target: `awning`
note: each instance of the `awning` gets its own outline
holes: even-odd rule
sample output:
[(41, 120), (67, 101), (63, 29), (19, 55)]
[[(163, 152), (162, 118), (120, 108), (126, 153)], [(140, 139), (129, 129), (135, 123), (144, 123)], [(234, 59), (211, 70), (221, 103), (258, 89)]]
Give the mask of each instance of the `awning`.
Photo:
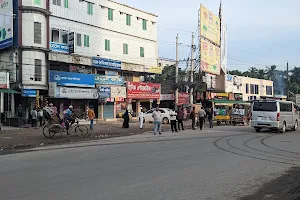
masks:
[(0, 89), (0, 93), (5, 93), (16, 94), (20, 94), (20, 92), (10, 89)]
[(220, 99), (216, 100), (210, 100), (208, 101), (216, 103), (229, 104), (251, 104), (248, 102), (244, 101), (230, 100), (223, 100)]

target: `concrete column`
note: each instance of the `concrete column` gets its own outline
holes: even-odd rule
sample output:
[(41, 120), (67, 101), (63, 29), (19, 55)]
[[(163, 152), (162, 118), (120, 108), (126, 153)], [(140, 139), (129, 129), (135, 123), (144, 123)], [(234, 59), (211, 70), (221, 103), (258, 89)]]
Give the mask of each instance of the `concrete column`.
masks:
[(11, 94), (11, 116), (15, 116), (15, 95), (13, 94)]
[(102, 103), (99, 105), (98, 103), (98, 119), (104, 119), (103, 114), (104, 104)]
[(1, 106), (0, 110), (1, 108), (1, 113), (5, 112), (4, 111), (4, 93), (1, 93)]
[(114, 117), (113, 117), (115, 120), (117, 112), (116, 111), (117, 104), (115, 100), (114, 103)]
[(140, 101), (137, 100), (136, 103), (136, 114), (138, 117), (138, 113), (139, 113), (141, 109), (140, 108)]

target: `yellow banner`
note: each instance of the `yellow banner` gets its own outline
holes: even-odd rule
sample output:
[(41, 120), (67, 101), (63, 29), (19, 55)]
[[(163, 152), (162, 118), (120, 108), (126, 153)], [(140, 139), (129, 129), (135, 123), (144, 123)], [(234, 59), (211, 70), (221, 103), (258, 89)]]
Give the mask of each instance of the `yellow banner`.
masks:
[(200, 32), (200, 36), (202, 36), (218, 45), (220, 45), (220, 19), (201, 4), (200, 9), (200, 27), (201, 25)]
[(154, 66), (149, 66), (151, 67), (146, 67), (145, 70), (145, 72), (157, 74), (162, 74), (162, 67)]
[(208, 73), (216, 75), (220, 75), (220, 48), (207, 41), (202, 38), (201, 39), (201, 70)]

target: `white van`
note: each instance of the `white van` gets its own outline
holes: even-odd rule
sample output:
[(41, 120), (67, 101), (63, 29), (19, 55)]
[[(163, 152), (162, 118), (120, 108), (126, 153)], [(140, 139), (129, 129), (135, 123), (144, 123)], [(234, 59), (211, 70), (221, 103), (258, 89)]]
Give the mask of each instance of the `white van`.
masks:
[(261, 129), (266, 128), (272, 130), (277, 130), (283, 133), (288, 129), (295, 131), (298, 127), (299, 117), (297, 106), (292, 102), (288, 101), (270, 100), (261, 100), (257, 101), (254, 101), (252, 105), (251, 120), (251, 126), (259, 133)]

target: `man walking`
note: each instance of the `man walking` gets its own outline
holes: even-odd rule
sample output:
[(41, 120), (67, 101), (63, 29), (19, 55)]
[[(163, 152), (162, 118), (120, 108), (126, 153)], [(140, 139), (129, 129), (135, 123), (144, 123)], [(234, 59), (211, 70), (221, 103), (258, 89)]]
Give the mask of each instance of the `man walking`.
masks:
[(40, 123), (40, 127), (42, 127), (44, 124), (44, 113), (42, 108), (39, 108), (38, 111), (38, 118)]
[(176, 118), (177, 114), (175, 110), (175, 107), (173, 107), (171, 111), (170, 109), (170, 113), (171, 127), (173, 133), (175, 129), (175, 132), (178, 132), (176, 122)]
[[(183, 119), (184, 115), (183, 108), (180, 108), (177, 113), (178, 127), (179, 132), (180, 130), (184, 130), (183, 123)], [(181, 125), (181, 129), (180, 127)]]
[(154, 120), (154, 134), (155, 136), (158, 130), (159, 134), (161, 134), (161, 122), (162, 124), (161, 112), (159, 111), (159, 107), (156, 107), (156, 109), (152, 114), (152, 116)]
[(143, 129), (144, 115), (143, 110), (142, 106), (138, 116), (139, 117), (140, 129)]
[(90, 121), (90, 129), (92, 132), (93, 128), (93, 123), (95, 116), (94, 110), (92, 105), (91, 105), (88, 110), (88, 117)]
[(207, 116), (209, 123), (209, 128), (213, 128), (213, 120), (212, 122), (213, 118), (213, 108), (209, 108), (211, 109), (208, 109)]
[(206, 113), (203, 108), (202, 106), (198, 113), (199, 120), (200, 124), (200, 130), (204, 129), (203, 128), (204, 118), (205, 120)]
[(31, 123), (32, 127), (36, 127), (37, 123), (37, 115), (38, 115), (35, 107), (31, 112)]
[(193, 107), (193, 109), (191, 113), (190, 112), (190, 117), (192, 120), (192, 129), (195, 130), (197, 130), (195, 128), (195, 124), (196, 114), (195, 107)]

